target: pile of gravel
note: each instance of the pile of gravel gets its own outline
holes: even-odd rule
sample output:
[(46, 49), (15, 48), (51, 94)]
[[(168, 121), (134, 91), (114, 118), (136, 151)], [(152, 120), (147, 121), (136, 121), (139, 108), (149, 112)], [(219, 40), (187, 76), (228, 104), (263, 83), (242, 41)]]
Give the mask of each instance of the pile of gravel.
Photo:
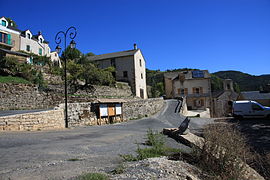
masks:
[(140, 161), (134, 162), (127, 162), (122, 166), (123, 173), (113, 175), (109, 178), (114, 180), (123, 179), (128, 179), (132, 180), (132, 179), (136, 180), (141, 179), (145, 180), (150, 179), (150, 180), (154, 179), (165, 180), (200, 180), (199, 176), (202, 172), (197, 168), (189, 164), (182, 161), (174, 161), (170, 160), (169, 161), (167, 157), (163, 157), (159, 158), (151, 158)]

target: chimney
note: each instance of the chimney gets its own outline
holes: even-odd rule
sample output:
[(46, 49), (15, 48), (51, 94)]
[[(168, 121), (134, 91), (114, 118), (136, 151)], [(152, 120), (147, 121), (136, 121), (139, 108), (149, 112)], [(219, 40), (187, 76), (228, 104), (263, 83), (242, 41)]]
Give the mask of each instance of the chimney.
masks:
[(137, 50), (137, 45), (138, 44), (134, 43), (134, 50)]
[(41, 35), (43, 33), (40, 31), (38, 31), (38, 35)]

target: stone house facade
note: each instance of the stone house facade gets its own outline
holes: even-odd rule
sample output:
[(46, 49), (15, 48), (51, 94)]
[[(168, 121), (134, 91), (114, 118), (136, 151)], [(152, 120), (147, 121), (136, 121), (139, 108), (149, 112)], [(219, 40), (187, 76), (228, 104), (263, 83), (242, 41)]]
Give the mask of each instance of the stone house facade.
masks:
[(206, 70), (195, 70), (191, 71), (173, 72), (164, 73), (165, 89), (166, 97), (169, 98), (173, 98), (186, 97), (186, 102), (188, 109), (193, 110), (205, 110), (206, 108), (210, 108), (211, 90), (211, 84), (210, 75), (208, 71)]
[(89, 56), (88, 59), (89, 60), (97, 64), (98, 67), (102, 69), (110, 67), (115, 67), (115, 74), (113, 74), (116, 79), (116, 81), (127, 82), (128, 82), (134, 95), (138, 97), (140, 97), (147, 100), (146, 78), (146, 74), (145, 65), (146, 63), (143, 55), (140, 49), (137, 49), (137, 47), (135, 43), (134, 48), (134, 49), (126, 51), (115, 52), (115, 53), (104, 54), (93, 56)]
[(223, 81), (223, 90), (213, 92), (212, 95), (212, 117), (225, 117), (230, 115), (231, 113), (232, 115), (232, 101), (238, 100), (237, 99), (239, 95), (235, 92), (233, 86), (233, 81), (230, 79), (226, 79), (224, 80)]

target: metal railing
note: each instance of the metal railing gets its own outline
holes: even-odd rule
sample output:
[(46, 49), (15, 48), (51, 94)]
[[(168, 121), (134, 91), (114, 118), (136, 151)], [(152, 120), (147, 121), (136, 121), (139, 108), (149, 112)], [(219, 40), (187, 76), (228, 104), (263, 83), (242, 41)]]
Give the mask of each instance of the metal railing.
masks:
[(14, 47), (15, 45), (15, 40), (11, 40), (9, 41), (5, 39), (0, 39), (0, 44), (6, 45), (10, 47)]

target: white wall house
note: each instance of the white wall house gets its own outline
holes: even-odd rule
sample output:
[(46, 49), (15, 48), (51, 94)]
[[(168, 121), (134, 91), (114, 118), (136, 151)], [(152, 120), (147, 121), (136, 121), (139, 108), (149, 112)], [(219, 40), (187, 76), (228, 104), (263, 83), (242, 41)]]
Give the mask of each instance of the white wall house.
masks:
[(134, 45), (134, 49), (132, 50), (116, 52), (115, 53), (103, 54), (94, 56), (90, 56), (89, 55), (88, 60), (95, 62), (98, 66), (99, 68), (103, 69), (111, 66), (115, 67), (116, 71), (114, 75), (116, 79), (116, 81), (128, 82), (131, 87), (132, 91), (134, 95), (142, 98), (145, 99), (147, 98), (146, 79), (145, 60), (140, 49), (137, 49), (136, 45)]
[(46, 41), (45, 40), (40, 31), (37, 35), (33, 35), (31, 31), (29, 30), (25, 30), (27, 31), (23, 31), (21, 34), (20, 50), (26, 51), (27, 52), (37, 54), (35, 55), (45, 56), (49, 57), (51, 51), (48, 42)]

